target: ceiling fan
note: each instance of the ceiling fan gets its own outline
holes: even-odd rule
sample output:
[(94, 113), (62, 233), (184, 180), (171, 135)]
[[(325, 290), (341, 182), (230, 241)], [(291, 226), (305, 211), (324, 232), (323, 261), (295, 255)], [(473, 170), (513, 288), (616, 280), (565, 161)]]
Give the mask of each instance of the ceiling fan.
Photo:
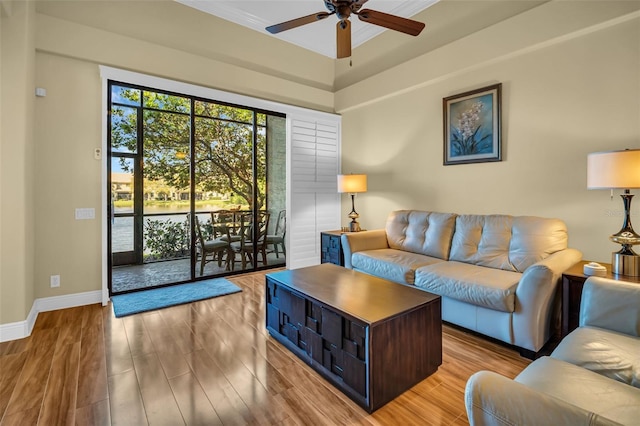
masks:
[(324, 19), (335, 14), (339, 20), (336, 27), (337, 47), (337, 58), (345, 58), (351, 56), (351, 26), (349, 18), (351, 14), (357, 15), (361, 21), (404, 33), (414, 36), (418, 36), (425, 26), (424, 23), (385, 13), (368, 9), (359, 10), (369, 0), (324, 0), (325, 6), (329, 12), (320, 12), (273, 25), (266, 28), (269, 33), (275, 34)]

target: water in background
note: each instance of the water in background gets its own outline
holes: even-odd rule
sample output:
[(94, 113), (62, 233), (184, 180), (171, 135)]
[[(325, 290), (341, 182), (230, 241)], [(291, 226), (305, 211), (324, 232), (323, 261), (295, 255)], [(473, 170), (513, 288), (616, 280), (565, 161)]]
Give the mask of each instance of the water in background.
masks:
[[(134, 251), (133, 237), (134, 233), (133, 224), (133, 217), (118, 217), (113, 219), (112, 224), (112, 252)], [(152, 206), (150, 207), (145, 207), (145, 221), (150, 220), (168, 222), (183, 223), (187, 221), (188, 207), (183, 208), (177, 207), (166, 207)], [(218, 206), (206, 206), (198, 206), (197, 217), (204, 223), (211, 220), (211, 212), (222, 209)], [(124, 208), (116, 208), (115, 213), (129, 213), (133, 211), (130, 207)], [(145, 255), (149, 253), (145, 249)]]

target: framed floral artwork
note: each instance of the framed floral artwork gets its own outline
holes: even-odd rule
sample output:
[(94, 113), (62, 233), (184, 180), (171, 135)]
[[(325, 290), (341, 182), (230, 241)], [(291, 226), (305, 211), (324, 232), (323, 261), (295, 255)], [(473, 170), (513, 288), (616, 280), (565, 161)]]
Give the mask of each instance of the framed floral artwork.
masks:
[(444, 144), (444, 165), (449, 165), (486, 162), (501, 161), (501, 83), (471, 91), (443, 98)]

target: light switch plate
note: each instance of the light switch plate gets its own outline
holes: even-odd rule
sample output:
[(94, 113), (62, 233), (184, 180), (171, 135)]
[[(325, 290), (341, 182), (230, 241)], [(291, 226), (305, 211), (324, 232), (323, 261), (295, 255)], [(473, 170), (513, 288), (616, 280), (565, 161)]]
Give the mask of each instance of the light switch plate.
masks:
[(95, 209), (93, 208), (76, 208), (75, 211), (75, 219), (78, 220), (86, 220), (95, 219)]

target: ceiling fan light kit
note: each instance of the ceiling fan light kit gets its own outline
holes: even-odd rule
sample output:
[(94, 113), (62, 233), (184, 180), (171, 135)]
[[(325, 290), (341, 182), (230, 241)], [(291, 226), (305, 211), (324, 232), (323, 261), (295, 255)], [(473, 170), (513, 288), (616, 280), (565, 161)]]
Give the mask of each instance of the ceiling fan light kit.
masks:
[(273, 25), (266, 28), (269, 33), (275, 34), (324, 19), (332, 15), (336, 15), (339, 20), (336, 27), (337, 45), (337, 58), (346, 58), (351, 56), (351, 25), (349, 18), (352, 14), (356, 15), (361, 21), (414, 36), (419, 35), (426, 25), (421, 22), (369, 9), (359, 10), (369, 0), (324, 0), (325, 6), (329, 12), (320, 12)]

